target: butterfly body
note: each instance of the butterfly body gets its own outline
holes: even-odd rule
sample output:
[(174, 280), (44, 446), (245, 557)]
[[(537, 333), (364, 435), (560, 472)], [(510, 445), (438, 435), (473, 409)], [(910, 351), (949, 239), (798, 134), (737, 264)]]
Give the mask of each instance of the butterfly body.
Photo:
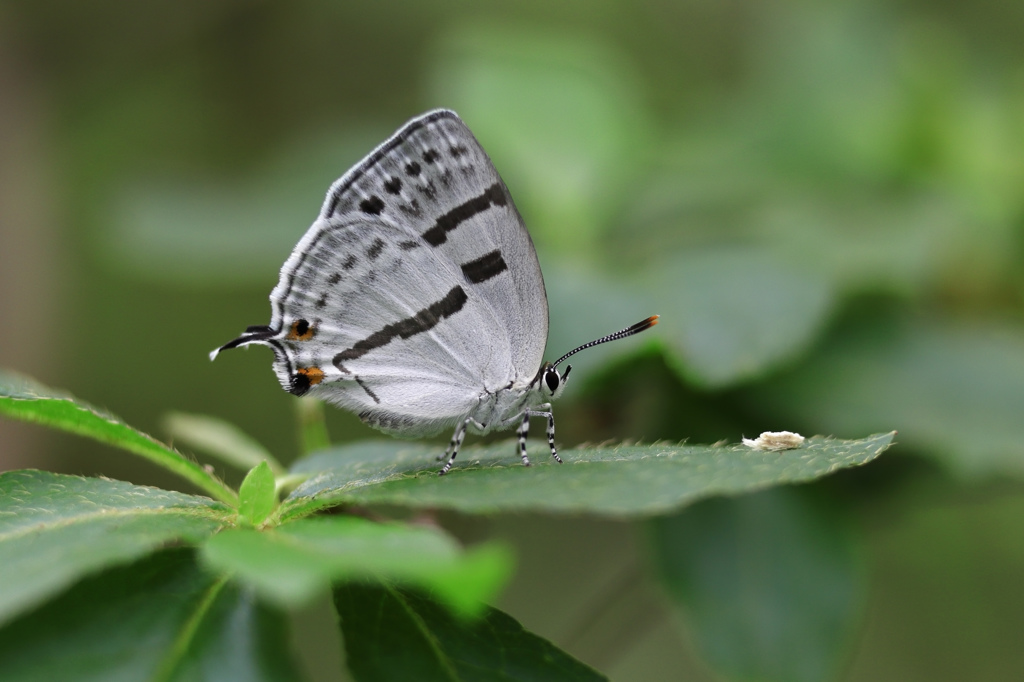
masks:
[(532, 241), (505, 185), (475, 137), (453, 111), (439, 110), (414, 119), (331, 186), (319, 215), (282, 267), (279, 282), (270, 295), (272, 312), (270, 325), (249, 327), (243, 335), (211, 353), (254, 343), (271, 347), (275, 354), (274, 371), (283, 388), (296, 395), (312, 395), (354, 412), (365, 422), (389, 434), (411, 437), (426, 436), (454, 426), (451, 460), (467, 430), (483, 433), (520, 424), (521, 455), (525, 463), (525, 427), (531, 414), (549, 416), (549, 441), (556, 459), (549, 402), (561, 391), (562, 382), (555, 366), (541, 364), (548, 328), (548, 311), (543, 279)]

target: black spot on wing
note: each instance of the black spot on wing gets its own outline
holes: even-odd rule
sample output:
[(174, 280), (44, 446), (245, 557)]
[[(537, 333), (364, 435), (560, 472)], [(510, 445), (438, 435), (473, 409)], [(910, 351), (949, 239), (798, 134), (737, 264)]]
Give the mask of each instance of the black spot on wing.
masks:
[(450, 317), (460, 311), (468, 300), (467, 294), (461, 286), (454, 286), (446, 296), (408, 318), (386, 326), (338, 354), (333, 359), (334, 364), (343, 371), (348, 372), (341, 366), (343, 362), (361, 357), (373, 349), (383, 346), (398, 338), (406, 339), (435, 327), (444, 319)]
[(465, 276), (471, 283), (478, 284), (490, 279), (507, 270), (507, 266), (499, 250), (494, 250), (481, 257), (463, 264), (461, 268)]
[(427, 163), (434, 163), (440, 158), (440, 154), (436, 150), (432, 149), (426, 149), (422, 156), (423, 160)]
[(309, 341), (315, 334), (315, 326), (305, 319), (297, 319), (292, 324), (286, 339), (294, 341)]
[(428, 181), (428, 182), (418, 188), (428, 199), (432, 200), (436, 200), (437, 195), (435, 186), (432, 181)]
[(342, 268), (345, 270), (351, 270), (355, 266), (357, 262), (357, 258), (353, 255), (349, 255), (346, 259), (342, 264)]
[[(423, 129), (439, 122), (449, 122), (442, 125), (461, 125), (459, 119), (452, 111), (440, 110), (415, 119), (401, 129), (340, 179), (332, 185), (321, 214), (322, 218), (329, 218), (340, 210), (349, 211), (353, 206), (353, 199), (349, 191), (369, 172), (379, 167), (383, 159), (406, 159), (405, 155), (398, 148)], [(274, 318), (282, 318), (285, 302), (290, 300), (293, 286), (297, 277), (297, 273), (301, 272), (309, 254), (315, 252), (318, 244), (324, 239), (334, 236), (340, 226), (329, 224), (320, 229), (293, 267), (282, 270), (281, 283), (284, 293), (271, 299)], [(410, 175), (417, 175), (422, 171), (418, 163), (411, 161), (405, 164), (405, 171)], [(284, 352), (275, 346), (275, 351), (280, 356)]]
[(328, 297), (327, 293), (323, 293), (317, 300), (315, 304), (316, 308), (321, 309), (325, 307), (327, 302)]
[(384, 248), (385, 244), (383, 240), (378, 237), (372, 242), (366, 253), (369, 259), (374, 260), (378, 257)]
[[(334, 272), (328, 279), (328, 283), (332, 285), (336, 284), (341, 281), (342, 276), (340, 273)], [(352, 256), (349, 257), (352, 258)]]
[(509, 202), (500, 183), (495, 183), (479, 195), (459, 205), (437, 219), (435, 225), (422, 234), (423, 239), (433, 246), (439, 246), (447, 241), (447, 233), (455, 229), (462, 223), (478, 214), (487, 210), (492, 206), (505, 206)]
[(398, 208), (405, 214), (414, 217), (419, 217), (422, 213), (418, 200), (414, 199), (408, 204), (400, 203)]
[(407, 240), (399, 243), (400, 249), (405, 250), (411, 250), (419, 247), (421, 244), (420, 242), (412, 240)]
[(457, 159), (465, 153), (467, 152), (467, 148), (462, 145), (455, 145), (450, 148), (450, 153), (453, 158)]
[(311, 386), (310, 378), (306, 374), (300, 373), (296, 373), (291, 376), (290, 386), (288, 389), (289, 392), (297, 396), (301, 396), (308, 392)]
[(385, 204), (378, 196), (374, 195), (360, 202), (360, 210), (364, 213), (370, 215), (378, 215), (383, 211)]
[(401, 180), (396, 177), (390, 177), (383, 185), (385, 190), (389, 193), (395, 195), (399, 194), (401, 190), (402, 186)]

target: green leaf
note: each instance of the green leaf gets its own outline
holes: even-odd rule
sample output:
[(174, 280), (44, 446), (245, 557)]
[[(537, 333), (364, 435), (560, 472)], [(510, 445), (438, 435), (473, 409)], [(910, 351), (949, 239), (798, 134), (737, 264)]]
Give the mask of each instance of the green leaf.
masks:
[(257, 526), (264, 522), (274, 509), (277, 503), (274, 475), (266, 461), (261, 463), (248, 472), (240, 487), (239, 494), (239, 513), (253, 525)]
[(918, 320), (900, 321), (885, 318), (853, 329), (842, 329), (823, 350), (790, 375), (752, 391), (752, 398), (772, 405), (782, 414), (833, 433), (848, 434), (885, 424), (899, 426), (901, 441), (939, 459), (951, 472), (972, 478), (1006, 474), (1024, 476), (1024, 335), (1024, 328), (1019, 325)]
[(304, 519), (261, 532), (249, 529), (236, 529), (222, 532), (210, 539), (203, 548), (203, 557), (214, 568), (232, 572), (239, 578), (252, 584), (265, 596), (279, 603), (291, 605), (304, 603), (341, 581), (367, 578), (394, 581), (431, 590), (436, 597), (460, 613), (475, 613), (504, 583), (511, 573), (511, 559), (504, 547), (487, 544), (464, 553), (454, 540), (439, 529), (393, 523), (376, 523), (356, 517), (333, 516)]
[(598, 682), (607, 678), (557, 648), (546, 640), (523, 629), (519, 623), (505, 613), (489, 607), (478, 622), (459, 619), (421, 595), (380, 585), (349, 583), (335, 589), (334, 600), (341, 622), (349, 670), (358, 682), (404, 682), (408, 680), (431, 682), (474, 680), (518, 680), (534, 682)]
[(553, 463), (545, 445), (532, 447), (530, 468), (521, 466), (513, 441), (463, 449), (450, 474), (437, 476), (439, 447), (373, 442), (338, 447), (296, 462), (293, 471), (312, 475), (283, 502), (278, 513), (282, 519), (307, 514), (317, 509), (344, 503), (384, 503), (420, 508), (447, 508), (469, 513), (521, 511), (598, 514), (615, 517), (634, 517), (670, 512), (703, 497), (744, 493), (773, 485), (813, 480), (844, 467), (865, 464), (890, 446), (894, 432), (849, 442), (813, 436), (798, 449), (772, 453), (757, 451), (744, 446), (649, 445), (578, 448), (559, 452), (565, 464)]
[(221, 481), (198, 465), (167, 446), (121, 422), (117, 417), (61, 392), (43, 386), (26, 377), (0, 370), (0, 413), (14, 418), (37, 423), (85, 436), (132, 452), (184, 478), (216, 499), (231, 504), (237, 504), (237, 495)]
[(196, 609), (190, 622), (180, 630), (175, 646), (164, 660), (162, 671), (169, 682), (238, 680), (244, 682), (259, 680), (289, 682), (305, 679), (297, 662), (287, 647), (289, 638), (286, 614), (256, 600), (251, 591), (227, 582), (219, 592), (212, 595), (204, 610)]
[(0, 473), (0, 623), (51, 596), (87, 574), (107, 566), (132, 560), (172, 541), (198, 542), (229, 523), (235, 513), (227, 507), (210, 499), (104, 479), (86, 478), (30, 470)]
[(172, 439), (238, 468), (247, 471), (264, 461), (268, 463), (275, 475), (282, 475), (286, 470), (267, 450), (250, 436), (234, 425), (214, 417), (176, 412), (171, 412), (164, 416), (163, 427)]
[(805, 351), (820, 330), (834, 302), (830, 281), (764, 250), (706, 249), (677, 258), (662, 268), (651, 284), (651, 304), (661, 316), (659, 327), (653, 332), (669, 350), (669, 359), (684, 377), (705, 386), (718, 388), (756, 377)]
[(655, 519), (649, 522), (655, 563), (667, 589), (685, 616), (687, 628), (705, 659), (732, 679), (787, 682), (814, 682), (833, 678), (859, 622), (866, 582), (851, 532), (829, 508), (813, 504), (793, 489), (777, 489), (731, 499), (719, 498), (703, 501), (675, 516)]
[(162, 682), (204, 681), (217, 682), (281, 681), (301, 679), (301, 674), (286, 647), (287, 635), (284, 616), (257, 602), (245, 590), (198, 570), (191, 551), (173, 549), (89, 578), (44, 607), (0, 629), (0, 677), (7, 682), (19, 682), (60, 680), (70, 682), (93, 680), (97, 682), (151, 680)]

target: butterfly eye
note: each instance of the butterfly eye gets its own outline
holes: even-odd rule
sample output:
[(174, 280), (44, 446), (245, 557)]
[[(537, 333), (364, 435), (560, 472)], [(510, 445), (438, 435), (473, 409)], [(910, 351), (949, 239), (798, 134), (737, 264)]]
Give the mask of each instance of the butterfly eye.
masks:
[(544, 379), (550, 391), (553, 393), (558, 389), (560, 379), (557, 370), (550, 370), (544, 374)]

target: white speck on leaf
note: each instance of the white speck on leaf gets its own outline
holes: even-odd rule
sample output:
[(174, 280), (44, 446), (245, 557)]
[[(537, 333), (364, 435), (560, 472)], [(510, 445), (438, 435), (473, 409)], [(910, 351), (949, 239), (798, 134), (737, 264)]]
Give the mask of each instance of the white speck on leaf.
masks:
[(773, 452), (797, 448), (804, 443), (805, 438), (801, 434), (785, 431), (779, 432), (764, 432), (756, 439), (742, 439), (742, 444), (756, 450)]

